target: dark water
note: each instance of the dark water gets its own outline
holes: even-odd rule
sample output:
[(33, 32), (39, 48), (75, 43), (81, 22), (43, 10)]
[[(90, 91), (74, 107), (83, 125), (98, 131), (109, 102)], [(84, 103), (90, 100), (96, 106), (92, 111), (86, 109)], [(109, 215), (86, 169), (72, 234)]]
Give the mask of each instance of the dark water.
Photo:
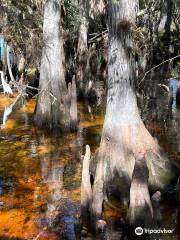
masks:
[[(59, 137), (53, 137), (33, 127), (32, 122), (32, 115), (35, 105), (35, 100), (31, 100), (29, 103), (15, 114), (13, 114), (0, 130), (0, 239), (49, 239), (53, 240), (62, 239), (80, 239), (79, 234), (80, 200), (81, 167), (85, 144), (89, 144), (93, 154), (99, 145), (104, 116), (104, 111), (99, 107), (92, 107), (91, 109), (85, 104), (79, 104), (80, 120), (80, 124), (78, 132), (74, 134), (69, 134)], [(148, 129), (154, 137), (156, 137), (172, 162), (178, 165), (180, 164), (180, 108), (169, 106), (168, 95), (157, 86), (158, 82), (155, 76), (151, 76), (151, 86), (145, 84), (144, 90), (145, 98), (140, 101), (142, 109), (141, 113)], [(108, 223), (107, 239), (115, 240), (120, 239), (121, 233), (119, 222), (120, 218), (126, 217), (126, 211), (117, 200), (113, 199), (110, 204), (105, 204), (104, 209), (104, 217)], [(170, 195), (170, 199), (164, 200), (161, 205), (162, 226), (168, 229), (173, 229), (177, 228), (177, 207), (174, 203), (174, 199)], [(9, 106), (15, 99), (9, 99), (0, 94), (0, 121), (3, 122), (2, 118), (4, 110), (4, 106)], [(174, 234), (168, 235), (163, 235), (160, 239), (178, 239), (178, 234), (174, 232)], [(98, 239), (92, 237), (88, 239)]]

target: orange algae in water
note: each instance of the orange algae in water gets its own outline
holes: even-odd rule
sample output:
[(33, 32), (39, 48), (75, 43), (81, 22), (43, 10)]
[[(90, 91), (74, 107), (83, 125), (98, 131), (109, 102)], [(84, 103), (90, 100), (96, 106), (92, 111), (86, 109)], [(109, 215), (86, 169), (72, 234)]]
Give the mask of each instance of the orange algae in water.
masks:
[[(62, 219), (65, 214), (73, 214), (73, 218), (80, 218), (80, 213), (77, 207), (80, 203), (81, 169), (81, 163), (78, 157), (79, 152), (83, 154), (83, 148), (86, 142), (91, 145), (91, 151), (94, 152), (99, 144), (99, 135), (101, 131), (103, 122), (103, 114), (95, 113), (92, 119), (84, 106), (79, 104), (81, 111), (80, 120), (80, 128), (83, 131), (73, 134), (68, 134), (55, 138), (33, 127), (31, 121), (27, 124), (20, 120), (24, 117), (24, 113), (31, 117), (35, 106), (35, 99), (32, 99), (26, 106), (11, 116), (7, 122), (6, 128), (3, 130), (8, 137), (6, 144), (0, 142), (0, 149), (6, 153), (0, 160), (0, 163), (3, 167), (3, 175), (6, 180), (10, 179), (11, 183), (4, 189), (2, 200), (4, 204), (0, 218), (0, 237), (10, 238), (11, 237), (22, 239), (49, 239), (53, 240), (61, 239), (53, 228), (49, 228), (54, 216), (60, 214)], [(109, 218), (118, 218), (119, 215), (113, 215), (113, 210), (105, 208), (105, 215)], [(70, 207), (65, 208), (67, 202), (70, 202)], [(79, 146), (80, 142), (83, 145)]]

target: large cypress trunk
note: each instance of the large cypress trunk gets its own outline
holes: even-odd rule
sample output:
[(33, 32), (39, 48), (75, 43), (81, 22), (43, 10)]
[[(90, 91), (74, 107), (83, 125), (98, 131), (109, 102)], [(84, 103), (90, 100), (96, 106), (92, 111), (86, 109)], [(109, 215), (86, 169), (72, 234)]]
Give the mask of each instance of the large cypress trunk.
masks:
[(102, 211), (102, 204), (105, 191), (108, 189), (111, 182), (112, 186), (116, 186), (120, 193), (123, 201), (127, 203), (129, 199), (129, 192), (132, 175), (136, 159), (143, 154), (149, 171), (149, 185), (156, 189), (163, 189), (168, 182), (170, 175), (170, 171), (166, 165), (167, 161), (161, 156), (160, 149), (157, 143), (146, 129), (142, 121), (138, 110), (134, 86), (135, 80), (133, 48), (133, 28), (136, 23), (136, 17), (137, 1), (131, 0), (123, 0), (119, 1), (109, 0), (108, 3), (109, 25), (109, 35), (108, 70), (108, 91), (106, 112), (101, 141), (99, 150), (96, 157), (97, 165), (93, 191), (92, 212), (95, 218), (100, 218)]
[(61, 50), (62, 40), (60, 36), (60, 20), (61, 0), (47, 0), (45, 3), (44, 13), (43, 32), (43, 39), (44, 43), (40, 71), (40, 90), (37, 103), (35, 115), (35, 121), (37, 125), (42, 126), (49, 127), (47, 128), (61, 127), (61, 129), (69, 128), (70, 122), (69, 103), (67, 97), (68, 93), (65, 81), (64, 72), (62, 61)]

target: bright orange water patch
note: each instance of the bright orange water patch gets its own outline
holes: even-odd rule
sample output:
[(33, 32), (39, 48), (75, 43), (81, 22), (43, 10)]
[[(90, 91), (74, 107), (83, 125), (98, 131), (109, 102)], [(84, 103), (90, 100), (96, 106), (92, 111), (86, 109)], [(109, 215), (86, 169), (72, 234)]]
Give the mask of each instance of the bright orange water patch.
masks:
[(1, 93), (0, 94), (0, 110), (4, 110), (4, 107), (7, 106), (8, 106), (15, 101), (17, 94), (14, 94), (13, 97), (8, 97)]
[[(63, 208), (68, 201), (74, 213), (74, 218), (79, 218), (80, 212), (73, 209), (74, 203), (80, 203), (81, 166), (78, 151), (84, 153), (84, 137), (83, 133), (94, 127), (93, 136), (98, 135), (101, 130), (103, 120), (102, 116), (95, 113), (92, 119), (80, 104), (79, 107), (82, 110), (80, 127), (83, 129), (82, 136), (81, 133), (69, 134), (56, 138), (47, 135), (33, 127), (32, 123), (29, 119), (33, 114), (36, 100), (32, 99), (27, 105), (23, 107), (9, 117), (4, 127), (1, 131), (1, 135), (5, 136), (5, 140), (0, 141), (0, 203), (3, 204), (0, 208), (0, 239), (5, 238), (34, 239), (38, 236), (38, 239), (56, 240), (62, 238), (49, 228), (49, 224), (52, 216), (57, 214), (57, 211), (52, 209), (60, 205), (60, 214), (64, 215)], [(4, 105), (8, 106), (14, 102), (15, 98), (7, 98), (0, 94), (0, 119), (2, 119), (2, 115), (4, 111)], [(92, 141), (87, 140), (94, 150), (97, 144)], [(66, 209), (72, 210), (70, 206)], [(88, 117), (90, 120), (88, 123)]]
[(32, 114), (34, 113), (35, 109), (35, 104), (36, 100), (34, 97), (33, 100), (30, 101), (26, 104), (25, 109), (27, 113)]
[(93, 112), (93, 110), (90, 114), (88, 108), (88, 106), (87, 105), (83, 106), (79, 104), (78, 106), (80, 113), (80, 118), (83, 120), (80, 122), (80, 126), (84, 127), (85, 128), (89, 127), (100, 126), (102, 127), (104, 120), (104, 114), (98, 114), (97, 116), (96, 112)]
[(16, 121), (12, 119), (9, 119), (6, 123), (6, 129), (14, 129), (16, 126)]
[(24, 239), (26, 237), (23, 232), (25, 230), (28, 236), (29, 237), (34, 237), (32, 236), (38, 233), (38, 231), (34, 225), (33, 221), (27, 221), (27, 212), (22, 210), (14, 210), (14, 209), (7, 212), (1, 212), (0, 226), (1, 232), (0, 236), (2, 236), (10, 238), (20, 238)]
[[(91, 146), (91, 151), (95, 152), (99, 144), (103, 121), (103, 113), (93, 110), (90, 114), (86, 105), (78, 105), (80, 113), (80, 129), (78, 133), (70, 134), (56, 138), (46, 134), (33, 126), (30, 120), (34, 111), (35, 105), (35, 99), (32, 99), (26, 106), (19, 109), (17, 113), (12, 114), (6, 123), (5, 128), (0, 130), (0, 137), (3, 136), (5, 140), (0, 140), (0, 239), (4, 238), (9, 239), (12, 237), (22, 239), (31, 239), (54, 240), (62, 239), (54, 229), (50, 227), (53, 215), (60, 214), (61, 220), (69, 214), (79, 219), (80, 211), (76, 209), (80, 202), (81, 166), (81, 158), (84, 153), (84, 148), (87, 143)], [(111, 205), (105, 204), (105, 208), (104, 215), (106, 219), (115, 220), (125, 217), (126, 212), (117, 201), (112, 201)], [(10, 105), (16, 98), (10, 99), (0, 94), (0, 118), (1, 120), (5, 104)], [(148, 129), (154, 131), (160, 131), (159, 127), (149, 125)], [(63, 210), (67, 203), (69, 204), (65, 210)], [(67, 212), (72, 209), (72, 213)], [(61, 228), (57, 230), (61, 232)]]
[(104, 215), (105, 219), (114, 219), (114, 220), (122, 218), (122, 217), (125, 218), (126, 216), (127, 209), (121, 207), (123, 206), (116, 200), (111, 200), (111, 202), (105, 202), (104, 207)]

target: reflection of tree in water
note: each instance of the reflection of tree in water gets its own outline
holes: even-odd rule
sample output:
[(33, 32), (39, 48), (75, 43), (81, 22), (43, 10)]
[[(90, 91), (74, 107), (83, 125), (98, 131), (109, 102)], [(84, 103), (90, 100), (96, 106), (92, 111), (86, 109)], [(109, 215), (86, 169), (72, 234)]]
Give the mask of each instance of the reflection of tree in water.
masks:
[(48, 221), (48, 225), (51, 227), (53, 227), (53, 223), (58, 213), (58, 208), (62, 197), (61, 190), (63, 186), (63, 166), (60, 166), (57, 160), (59, 156), (58, 155), (60, 154), (56, 153), (50, 153), (42, 159), (41, 164), (42, 170), (42, 174), (44, 181), (47, 185), (48, 189), (48, 191), (50, 194), (47, 205), (46, 217)]
[[(71, 180), (68, 183), (73, 192), (74, 183), (73, 179), (75, 174), (77, 174), (78, 168), (80, 167), (79, 162), (77, 156), (77, 142), (73, 136), (73, 139), (69, 139), (63, 136), (54, 140), (46, 136), (41, 136), (39, 139), (41, 144), (46, 147), (45, 148), (46, 153), (40, 159), (43, 182), (47, 185), (47, 208), (45, 214), (45, 221), (48, 228), (58, 232), (58, 235), (62, 233), (64, 237), (64, 235), (69, 239), (75, 239), (75, 225), (77, 221), (75, 216), (79, 213), (78, 203), (73, 201), (74, 200), (68, 197), (68, 192), (66, 192), (66, 186), (63, 184), (66, 184), (66, 173), (70, 168), (70, 172), (68, 174)], [(79, 144), (78, 142), (78, 147), (80, 147)]]

